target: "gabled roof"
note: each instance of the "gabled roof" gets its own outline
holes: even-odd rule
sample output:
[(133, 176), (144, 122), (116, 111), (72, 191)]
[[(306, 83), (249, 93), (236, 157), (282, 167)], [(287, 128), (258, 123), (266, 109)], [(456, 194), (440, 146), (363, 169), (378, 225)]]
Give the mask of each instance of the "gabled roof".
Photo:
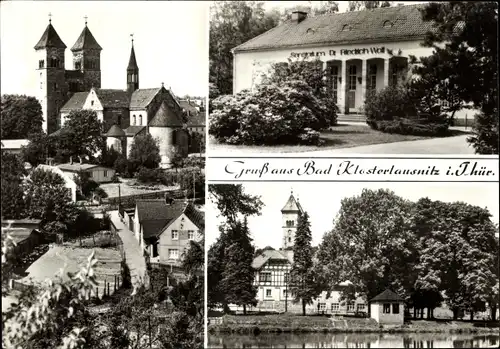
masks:
[(369, 301), (372, 302), (382, 302), (386, 301), (393, 302), (402, 302), (405, 300), (404, 299), (392, 291), (388, 289), (386, 289), (386, 290), (376, 296)]
[(110, 137), (125, 137), (126, 135), (124, 131), (119, 126), (115, 124), (114, 126), (113, 124), (106, 134), (104, 134), (105, 136)]
[(129, 95), (126, 90), (114, 89), (107, 89), (93, 88), (100, 101), (104, 109), (105, 108), (128, 108), (130, 103)]
[(127, 70), (137, 70), (138, 68), (138, 67), (135, 54), (134, 46), (132, 44), (131, 51), (131, 52), (128, 65), (127, 68)]
[(145, 109), (151, 102), (156, 95), (161, 89), (162, 88), (153, 88), (151, 89), (138, 89), (133, 92), (131, 97), (130, 104), (130, 109)]
[(183, 122), (182, 117), (175, 111), (168, 107), (167, 103), (164, 100), (154, 116), (148, 124), (148, 126), (155, 127), (183, 127)]
[(204, 230), (205, 226), (205, 217), (204, 212), (197, 210), (193, 204), (189, 203), (184, 209), (184, 213), (200, 230)]
[(66, 164), (60, 164), (56, 166), (63, 171), (73, 172), (86, 171), (93, 168), (98, 167), (102, 167), (102, 166), (94, 164), (82, 163), (84, 164), (76, 163), (72, 163), (74, 164), (68, 163), (64, 163)]
[(186, 100), (178, 100), (180, 107), (186, 111), (188, 111), (192, 114), (194, 114), (198, 113), (198, 110), (196, 105), (190, 101)]
[(130, 126), (124, 130), (126, 136), (134, 136), (140, 132), (145, 129), (145, 126)]
[(295, 198), (293, 195), (294, 194), (291, 194), (285, 205), (282, 209), (281, 212), (298, 212), (303, 213), (303, 210), (300, 204)]
[(254, 258), (252, 264), (252, 268), (257, 269), (261, 269), (268, 261), (273, 260), (277, 260), (286, 262), (291, 263), (293, 262), (293, 250), (283, 250), (265, 249), (261, 254)]
[(42, 36), (34, 48), (36, 50), (43, 49), (48, 47), (63, 48), (65, 49), (67, 47), (63, 42), (50, 22)]
[(102, 50), (101, 46), (99, 45), (87, 26), (86, 24), (83, 30), (80, 35), (71, 49), (71, 51), (76, 51), (85, 49), (89, 49)]
[(65, 111), (80, 110), (82, 109), (85, 102), (89, 93), (90, 92), (77, 92), (67, 101), (61, 109), (61, 111)]
[(234, 52), (243, 51), (272, 49), (285, 48), (289, 47), (294, 48), (332, 44), (342, 44), (413, 40), (418, 40), (424, 37), (427, 32), (433, 29), (431, 21), (423, 21), (419, 9), (426, 4), (409, 5), (380, 8), (368, 10), (322, 15), (307, 18), (298, 23), (289, 20), (278, 26), (234, 48)]

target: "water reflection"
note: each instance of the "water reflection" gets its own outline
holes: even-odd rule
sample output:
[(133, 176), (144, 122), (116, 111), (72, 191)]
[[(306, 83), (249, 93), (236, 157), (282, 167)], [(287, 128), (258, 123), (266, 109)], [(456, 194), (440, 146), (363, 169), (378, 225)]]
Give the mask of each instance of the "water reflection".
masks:
[(474, 348), (499, 347), (499, 335), (476, 335), (442, 334), (262, 334), (257, 336), (247, 335), (227, 334), (209, 335), (208, 344), (209, 348), (243, 348), (247, 349), (262, 348), (283, 348), (287, 349), (294, 348)]

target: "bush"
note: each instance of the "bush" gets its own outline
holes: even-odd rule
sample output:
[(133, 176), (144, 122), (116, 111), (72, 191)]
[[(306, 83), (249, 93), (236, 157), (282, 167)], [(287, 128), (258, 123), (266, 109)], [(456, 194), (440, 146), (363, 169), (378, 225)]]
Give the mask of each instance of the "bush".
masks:
[(260, 85), (256, 92), (243, 91), (233, 96), (222, 96), (213, 101), (213, 111), (210, 117), (210, 125), (209, 132), (218, 140), (224, 143), (235, 144), (283, 144), (310, 143), (311, 137), (305, 135), (311, 130), (318, 131), (331, 126), (331, 115), (336, 114), (335, 110), (329, 109), (321, 100), (314, 96), (312, 88), (302, 81), (290, 81), (282, 84)]
[(429, 123), (422, 120), (402, 119), (397, 120), (383, 121), (373, 121), (376, 125), (376, 129), (382, 132), (389, 133), (393, 133), (405, 135), (428, 136), (444, 136), (448, 129), (448, 125), (445, 123)]
[(158, 168), (154, 169), (150, 169), (145, 167), (139, 167), (139, 169), (136, 173), (135, 176), (139, 182), (144, 183), (156, 183), (161, 182), (161, 178), (162, 178), (164, 174), (163, 170)]
[(417, 116), (417, 111), (412, 102), (410, 96), (408, 89), (403, 85), (398, 85), (396, 86), (389, 86), (379, 91), (375, 92), (367, 93), (365, 101), (364, 108), (368, 124), (372, 127), (376, 125), (375, 121), (391, 120), (395, 120), (399, 118), (405, 118)]
[(495, 108), (492, 113), (485, 113), (483, 112), (475, 115), (474, 136), (469, 137), (467, 141), (472, 144), (477, 154), (498, 154), (499, 148), (499, 126), (498, 109)]

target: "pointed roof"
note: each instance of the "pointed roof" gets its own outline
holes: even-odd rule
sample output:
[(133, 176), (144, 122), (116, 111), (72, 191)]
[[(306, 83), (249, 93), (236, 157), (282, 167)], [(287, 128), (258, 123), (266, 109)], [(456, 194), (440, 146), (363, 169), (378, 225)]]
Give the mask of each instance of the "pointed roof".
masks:
[(150, 104), (153, 99), (161, 90), (161, 88), (153, 88), (149, 89), (138, 89), (133, 92), (131, 96), (130, 105), (130, 110), (141, 110), (145, 108)]
[(71, 51), (77, 51), (85, 49), (91, 49), (102, 50), (101, 46), (99, 45), (94, 37), (90, 31), (87, 25), (86, 24), (83, 30), (80, 35), (71, 49)]
[(289, 198), (285, 205), (281, 211), (282, 212), (298, 212), (303, 213), (303, 210), (300, 204), (295, 198), (293, 195), (293, 193), (291, 193)]
[(262, 268), (269, 260), (279, 260), (284, 262), (293, 263), (293, 251), (284, 250), (266, 249), (259, 255), (254, 258), (252, 264), (252, 268), (257, 270)]
[(117, 125), (115, 124), (116, 125), (112, 125), (111, 127), (105, 135), (105, 136), (110, 137), (125, 137), (126, 135), (124, 131)]
[(61, 111), (81, 110), (82, 109), (85, 102), (89, 93), (90, 92), (76, 92), (64, 105), (61, 109)]
[(182, 117), (175, 111), (168, 107), (166, 102), (163, 101), (156, 113), (147, 126), (154, 127), (182, 127), (183, 125)]
[(53, 24), (49, 23), (45, 31), (39, 41), (35, 46), (34, 49), (36, 50), (43, 49), (48, 47), (63, 48), (65, 49), (67, 47), (63, 42), (52, 25)]
[(137, 70), (139, 69), (137, 64), (134, 47), (132, 44), (131, 51), (129, 61), (127, 68), (127, 70)]
[(382, 302), (386, 301), (393, 302), (403, 302), (404, 300), (403, 298), (398, 295), (394, 292), (388, 289), (386, 289), (386, 290), (376, 296), (369, 301), (372, 302)]

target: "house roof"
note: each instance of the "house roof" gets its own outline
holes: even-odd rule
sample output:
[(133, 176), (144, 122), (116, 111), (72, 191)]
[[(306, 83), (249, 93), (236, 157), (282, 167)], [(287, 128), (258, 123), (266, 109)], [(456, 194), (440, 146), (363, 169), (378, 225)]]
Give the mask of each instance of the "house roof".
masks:
[(188, 111), (192, 114), (195, 114), (199, 112), (197, 108), (197, 105), (192, 102), (188, 100), (178, 100), (178, 105), (179, 103), (180, 107), (186, 111)]
[(151, 102), (156, 95), (161, 89), (162, 88), (153, 88), (149, 89), (138, 89), (133, 92), (131, 96), (130, 104), (130, 108), (133, 109), (133, 108), (138, 109), (145, 109)]
[(124, 131), (127, 137), (128, 136), (134, 136), (144, 129), (146, 127), (144, 126), (128, 126)]
[(61, 48), (65, 48), (67, 47), (63, 42), (50, 22), (49, 24), (38, 42), (35, 46), (34, 48), (35, 50), (42, 49), (49, 47)]
[(265, 249), (261, 254), (254, 258), (252, 264), (252, 268), (259, 269), (263, 267), (268, 261), (273, 260), (278, 260), (287, 262), (292, 263), (293, 261), (293, 250), (285, 250)]
[(73, 185), (77, 185), (71, 177), (73, 176), (70, 176), (62, 171), (58, 166), (54, 166), (42, 164), (39, 164), (36, 169), (42, 169), (40, 170), (50, 171), (57, 174), (62, 177), (65, 181), (65, 182), (70, 183)]
[(376, 296), (369, 301), (372, 302), (382, 302), (386, 301), (395, 302), (402, 302), (405, 300), (404, 299), (392, 291), (388, 289), (386, 289), (386, 290)]
[(25, 139), (17, 139), (13, 140), (1, 140), (1, 148), (4, 149), (20, 149), (24, 146), (26, 146), (29, 144), (29, 140)]
[(80, 110), (82, 109), (85, 102), (89, 93), (90, 92), (77, 92), (67, 101), (61, 109), (61, 111), (65, 111)]
[(293, 195), (294, 194), (291, 194), (285, 205), (282, 209), (281, 212), (303, 212), (303, 210), (300, 204), (295, 198)]
[(205, 226), (205, 217), (204, 212), (198, 210), (190, 203), (184, 208), (184, 213), (200, 230), (204, 230)]
[(126, 90), (114, 89), (107, 89), (93, 88), (100, 101), (104, 109), (105, 108), (128, 108), (130, 103), (129, 95)]
[(119, 126), (115, 124), (114, 126), (113, 124), (106, 134), (104, 134), (105, 136), (110, 137), (125, 137), (126, 135), (124, 131)]
[(187, 125), (190, 126), (205, 126), (206, 124), (206, 118), (204, 113), (203, 113), (198, 112), (188, 117)]
[(75, 172), (84, 171), (97, 167), (101, 167), (99, 165), (84, 163), (83, 164), (77, 163), (72, 163), (74, 164), (68, 163), (64, 163), (66, 164), (60, 164), (56, 166), (63, 171), (71, 172)]
[(340, 13), (326, 14), (307, 18), (298, 23), (290, 20), (234, 48), (234, 52), (256, 50), (275, 49), (293, 47), (293, 48), (332, 44), (346, 44), (391, 41), (418, 40), (424, 37), (427, 32), (433, 29), (432, 22), (422, 20), (419, 9), (426, 4), (418, 4)]
[(102, 50), (102, 47), (99, 45), (87, 26), (86, 24), (83, 30), (80, 35), (71, 49), (71, 51), (76, 51), (85, 49), (89, 49)]
[(164, 100), (154, 116), (148, 124), (148, 126), (155, 127), (182, 127), (183, 125), (182, 117), (174, 110), (166, 105), (168, 104)]

